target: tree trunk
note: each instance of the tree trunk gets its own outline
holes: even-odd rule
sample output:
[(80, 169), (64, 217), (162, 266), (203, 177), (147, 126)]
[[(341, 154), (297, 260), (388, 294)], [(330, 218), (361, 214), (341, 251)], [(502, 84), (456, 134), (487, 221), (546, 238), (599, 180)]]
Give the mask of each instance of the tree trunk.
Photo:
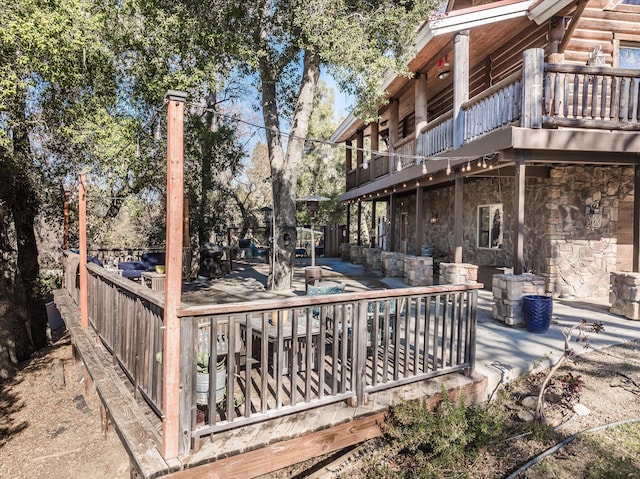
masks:
[(272, 246), (269, 288), (276, 291), (291, 289), (297, 235), (295, 214), (296, 186), (300, 163), (304, 149), (304, 139), (307, 135), (313, 104), (313, 99), (320, 75), (319, 56), (305, 50), (302, 79), (293, 119), (286, 155), (283, 149), (279, 124), (276, 91), (276, 75), (271, 64), (263, 57), (260, 63), (260, 73), (262, 85), (263, 112), (271, 170), (274, 217), (275, 221), (274, 242)]
[[(46, 333), (47, 315), (43, 297), (38, 286), (39, 272), (38, 253), (34, 229), (34, 223), (38, 210), (38, 202), (33, 181), (30, 146), (24, 118), (24, 108), (11, 112), (14, 122), (12, 130), (13, 152), (4, 150), (0, 159), (0, 176), (3, 180), (0, 184), (0, 202), (2, 206), (0, 213), (0, 266), (4, 274), (0, 283), (0, 377), (11, 373), (11, 368), (16, 362), (28, 359), (32, 352), (47, 345)], [(11, 219), (13, 219), (15, 239), (8, 232)]]

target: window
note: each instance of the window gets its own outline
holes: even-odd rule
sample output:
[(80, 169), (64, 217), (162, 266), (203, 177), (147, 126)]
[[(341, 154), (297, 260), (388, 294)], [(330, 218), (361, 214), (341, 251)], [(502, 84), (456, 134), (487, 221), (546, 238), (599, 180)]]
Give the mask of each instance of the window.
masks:
[(619, 67), (627, 69), (640, 69), (640, 47), (621, 44), (619, 50)]
[(503, 241), (503, 209), (502, 204), (494, 204), (490, 205), (484, 205), (478, 206), (478, 248), (501, 249)]

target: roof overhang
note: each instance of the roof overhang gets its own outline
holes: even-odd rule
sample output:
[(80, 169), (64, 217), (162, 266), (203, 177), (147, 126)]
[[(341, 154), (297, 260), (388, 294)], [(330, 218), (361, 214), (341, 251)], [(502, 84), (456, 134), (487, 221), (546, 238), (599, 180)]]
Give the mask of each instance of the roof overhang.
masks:
[[(485, 27), (500, 22), (526, 18), (540, 24), (569, 5), (575, 2), (575, 0), (504, 0), (478, 6), (452, 11), (427, 21), (419, 28), (416, 43), (416, 52), (423, 52), (435, 38), (455, 35), (459, 32)], [(344, 141), (356, 130), (365, 126), (363, 122), (351, 113), (340, 125), (331, 137), (331, 141), (336, 142)], [(409, 80), (394, 74), (389, 74), (384, 81), (382, 87), (392, 95), (396, 93), (392, 90), (400, 84), (404, 84)], [(437, 48), (431, 53), (435, 54), (441, 49)]]

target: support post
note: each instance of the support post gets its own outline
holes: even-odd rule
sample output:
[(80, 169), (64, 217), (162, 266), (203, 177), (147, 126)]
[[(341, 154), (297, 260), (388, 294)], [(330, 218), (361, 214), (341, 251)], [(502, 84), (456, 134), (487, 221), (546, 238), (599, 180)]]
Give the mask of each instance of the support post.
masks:
[(376, 247), (375, 241), (376, 243), (376, 232), (377, 234), (376, 227), (376, 210), (377, 202), (376, 200), (372, 200), (372, 207), (371, 224), (371, 228), (372, 234), (370, 238), (370, 245), (371, 249)]
[(360, 201), (358, 202), (357, 217), (357, 245), (361, 246), (362, 232), (361, 224), (362, 222), (362, 202)]
[[(633, 272), (640, 272), (640, 163), (636, 163), (634, 170), (634, 199), (633, 222)], [(639, 153), (636, 157), (640, 157)]]
[(424, 207), (423, 203), (424, 193), (424, 188), (419, 186), (418, 185), (416, 192), (416, 225), (415, 248), (415, 255), (420, 257), (422, 250), (422, 243), (424, 224)]
[(399, 100), (390, 99), (389, 114), (389, 124), (388, 128), (389, 132), (389, 151), (392, 153), (389, 157), (389, 173), (393, 174), (396, 169), (396, 161), (401, 161), (401, 159), (395, 156), (395, 150), (399, 137)]
[(428, 110), (427, 73), (416, 73), (416, 81), (414, 86), (415, 94), (414, 106), (415, 110), (415, 137), (418, 138), (422, 130), (428, 124)]
[(356, 133), (356, 170), (357, 186), (359, 186), (365, 182), (363, 168), (362, 170), (363, 162), (363, 158), (364, 138), (364, 134), (362, 130), (358, 130)]
[(389, 230), (387, 233), (389, 247), (389, 251), (394, 252), (396, 251), (396, 247), (395, 226), (397, 219), (397, 198), (395, 194), (390, 194), (389, 201), (390, 205), (389, 207), (390, 211), (389, 216)]
[(464, 143), (464, 112), (462, 108), (463, 103), (469, 99), (469, 31), (467, 30), (456, 35), (454, 42), (454, 103), (453, 107), (454, 127), (454, 134), (453, 136), (454, 148), (460, 148)]
[(515, 165), (515, 181), (514, 204), (514, 211), (515, 215), (514, 220), (513, 262), (514, 274), (518, 275), (523, 273), (524, 258), (523, 254), (524, 232), (525, 194), (525, 163), (520, 154)]
[(351, 204), (347, 202), (346, 211), (346, 235), (347, 243), (350, 244), (351, 226)]
[(63, 213), (64, 217), (63, 228), (63, 235), (62, 250), (69, 250), (69, 235), (70, 205), (70, 192), (65, 190), (64, 194)]
[(165, 459), (179, 456), (181, 443), (180, 420), (188, 422), (189, 418), (180, 418), (181, 403), (180, 364), (180, 319), (177, 314), (181, 301), (182, 277), (183, 211), (184, 184), (184, 104), (187, 96), (185, 92), (169, 91), (165, 97), (168, 101), (167, 122), (167, 175), (166, 264), (164, 318), (163, 391), (162, 454)]
[(85, 330), (88, 326), (88, 288), (87, 259), (87, 237), (86, 204), (86, 178), (84, 173), (79, 174), (79, 184), (78, 188), (79, 198), (79, 254), (80, 258), (79, 269), (80, 305), (81, 327)]
[(463, 259), (463, 183), (464, 179), (461, 173), (459, 171), (455, 176), (454, 191), (455, 198), (454, 203), (454, 263), (462, 263)]
[(523, 128), (542, 128), (542, 122), (543, 83), (544, 65), (544, 50), (540, 48), (526, 50), (523, 54), (523, 71), (522, 104), (523, 106), (521, 123)]

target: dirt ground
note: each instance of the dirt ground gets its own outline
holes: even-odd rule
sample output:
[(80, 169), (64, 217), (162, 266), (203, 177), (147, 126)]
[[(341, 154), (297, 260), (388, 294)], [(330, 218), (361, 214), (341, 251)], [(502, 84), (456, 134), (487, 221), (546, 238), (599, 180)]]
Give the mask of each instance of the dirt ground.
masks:
[[(86, 392), (82, 365), (74, 361), (68, 335), (63, 337), (23, 365), (13, 379), (0, 385), (0, 478), (40, 478), (51, 479), (75, 477), (92, 479), (107, 478), (124, 479), (129, 477), (129, 460), (114, 430), (102, 434), (99, 401), (94, 391)], [(584, 382), (580, 403), (590, 411), (584, 416), (576, 415), (561, 428), (552, 442), (532, 441), (526, 438), (515, 439), (496, 457), (486, 458), (471, 477), (503, 477), (528, 458), (540, 453), (557, 441), (588, 428), (630, 418), (640, 418), (640, 342), (636, 341), (580, 356), (563, 371), (579, 375)], [(522, 477), (537, 478), (557, 477), (566, 479), (587, 477), (586, 470), (598, 461), (617, 461), (626, 464), (625, 477), (640, 478), (640, 432), (625, 435), (623, 446), (614, 439), (595, 439), (599, 447), (584, 441), (577, 441), (531, 469)], [(325, 461), (323, 467), (309, 463), (273, 473), (275, 477), (349, 477), (359, 468), (359, 461), (376, 457), (371, 445), (360, 448), (361, 454), (350, 452), (348, 461)], [(514, 390), (513, 400), (509, 405), (515, 415), (523, 409), (522, 400), (535, 392), (535, 381), (522, 381)], [(548, 417), (557, 423), (566, 421), (572, 414), (566, 406), (553, 400), (553, 394), (546, 409)], [(64, 385), (60, 385), (55, 375), (56, 367), (61, 361), (64, 366)]]
[[(129, 459), (113, 428), (104, 435), (101, 430), (100, 403), (95, 391), (86, 391), (82, 364), (74, 360), (68, 333), (50, 347), (41, 351), (29, 361), (23, 364), (13, 379), (0, 385), (0, 478), (26, 478), (59, 479), (72, 477), (87, 479), (129, 479)], [(61, 360), (64, 368), (64, 385), (60, 384), (55, 372)]]

